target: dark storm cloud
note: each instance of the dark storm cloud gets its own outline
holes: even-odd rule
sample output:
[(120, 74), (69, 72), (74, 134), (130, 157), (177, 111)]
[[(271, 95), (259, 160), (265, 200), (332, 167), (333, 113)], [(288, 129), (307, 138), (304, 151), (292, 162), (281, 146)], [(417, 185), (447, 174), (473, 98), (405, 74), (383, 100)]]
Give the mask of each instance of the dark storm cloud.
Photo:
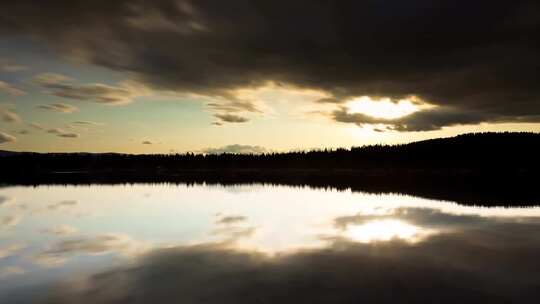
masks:
[(38, 5), (35, 0), (3, 1), (0, 5), (0, 34), (26, 34), (45, 41), (68, 57), (129, 73), (151, 87), (223, 97), (234, 101), (234, 89), (262, 85), (270, 81), (326, 91), (332, 95), (323, 102), (341, 103), (353, 96), (382, 96), (398, 99), (413, 95), (430, 103), (452, 109), (451, 113), (425, 109), (418, 127), (396, 125), (397, 130), (427, 130), (446, 125), (492, 121), (535, 121), (540, 111), (540, 87), (536, 84), (540, 76), (540, 4), (532, 0), (519, 0), (510, 2), (441, 0), (389, 1), (323, 1), (309, 0), (287, 1), (214, 1), (210, 0), (190, 1), (49, 1), (46, 6)]

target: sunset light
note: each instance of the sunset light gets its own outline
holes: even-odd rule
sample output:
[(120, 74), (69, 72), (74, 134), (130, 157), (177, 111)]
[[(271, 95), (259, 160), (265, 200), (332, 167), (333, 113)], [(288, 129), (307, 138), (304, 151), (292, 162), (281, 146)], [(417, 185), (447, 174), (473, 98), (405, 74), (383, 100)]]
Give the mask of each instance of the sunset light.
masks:
[(377, 118), (390, 119), (395, 119), (409, 115), (419, 110), (418, 106), (409, 100), (405, 99), (395, 102), (388, 98), (385, 98), (376, 100), (366, 96), (362, 96), (347, 103), (348, 112), (351, 114), (359, 113)]
[(417, 227), (401, 221), (395, 220), (382, 220), (370, 222), (359, 226), (353, 226), (348, 228), (346, 235), (352, 239), (359, 242), (367, 243), (375, 241), (389, 241), (395, 239), (399, 239), (413, 242), (420, 236), (422, 231)]

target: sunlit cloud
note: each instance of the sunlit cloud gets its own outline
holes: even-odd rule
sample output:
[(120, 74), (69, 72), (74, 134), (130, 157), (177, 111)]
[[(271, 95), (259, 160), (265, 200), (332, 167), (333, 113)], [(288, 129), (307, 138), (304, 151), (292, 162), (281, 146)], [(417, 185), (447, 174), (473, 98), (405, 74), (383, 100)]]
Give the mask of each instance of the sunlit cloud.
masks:
[(80, 109), (75, 106), (68, 104), (58, 103), (53, 104), (39, 105), (36, 107), (40, 109), (56, 112), (67, 113), (73, 113), (79, 111), (79, 110)]
[(4, 207), (12, 205), (15, 201), (15, 198), (8, 196), (6, 196), (0, 195), (0, 207)]
[(11, 123), (20, 123), (23, 121), (22, 120), (18, 114), (12, 110), (8, 108), (4, 108), (0, 107), (0, 117), (4, 122)]
[(8, 215), (1, 218), (0, 219), (0, 230), (4, 229), (8, 229), (12, 228), (18, 224), (21, 220), (22, 218), (19, 216), (12, 215)]
[(249, 238), (253, 236), (256, 232), (258, 228), (247, 226), (249, 227), (235, 226), (228, 226), (224, 227), (216, 228), (211, 234), (222, 237), (225, 243), (232, 243), (240, 240), (241, 239)]
[(59, 225), (61, 226), (56, 226), (54, 227), (41, 230), (43, 233), (50, 234), (58, 236), (67, 236), (76, 234), (78, 231), (78, 229), (74, 227), (67, 225)]
[(404, 222), (396, 220), (383, 220), (379, 221), (374, 221), (358, 226), (350, 226), (345, 233), (345, 235), (355, 241), (364, 242), (389, 241), (395, 239), (400, 239), (408, 241), (415, 241), (419, 236), (421, 232), (420, 228)]
[(103, 234), (95, 236), (84, 236), (76, 238), (65, 239), (55, 243), (45, 250), (33, 256), (31, 260), (36, 264), (45, 267), (56, 267), (62, 265), (71, 257), (81, 255), (101, 255), (110, 253), (114, 253), (126, 257), (134, 257), (147, 252), (150, 248), (149, 244), (134, 239), (127, 235), (121, 234)]
[(65, 200), (67, 201), (62, 201), (57, 203), (51, 204), (47, 206), (47, 209), (52, 210), (56, 210), (74, 207), (77, 205), (78, 205), (78, 201), (74, 200)]
[(25, 274), (26, 272), (27, 271), (22, 268), (17, 266), (9, 266), (1, 268), (0, 269), (0, 279), (6, 279), (15, 276), (17, 276)]
[(12, 244), (10, 245), (0, 246), (0, 259), (1, 259), (12, 256), (27, 246), (20, 244)]
[(221, 154), (225, 153), (238, 154), (260, 154), (269, 152), (269, 150), (263, 147), (258, 146), (234, 144), (218, 148), (208, 148), (201, 150), (202, 153), (209, 154)]
[(46, 132), (48, 133), (57, 135), (58, 137), (67, 138), (78, 138), (80, 135), (77, 133), (69, 132), (63, 129), (59, 128), (52, 128), (54, 129), (50, 129)]
[(5, 72), (18, 72), (28, 70), (29, 68), (28, 66), (17, 64), (4, 59), (0, 59), (0, 71)]
[(99, 83), (83, 84), (77, 84), (74, 79), (60, 74), (48, 73), (36, 75), (33, 79), (34, 83), (44, 88), (50, 94), (63, 98), (83, 100), (110, 105), (123, 105), (131, 103), (136, 97), (146, 94), (146, 89), (141, 85), (126, 81), (121, 83), (117, 86)]
[[(340, 106), (339, 109), (332, 112), (328, 115), (331, 119), (337, 122), (354, 124), (360, 127), (375, 127), (372, 129), (381, 132), (388, 131), (397, 131), (401, 132), (418, 131), (430, 131), (439, 130), (445, 127), (464, 125), (473, 125), (489, 119), (485, 114), (471, 110), (465, 110), (452, 107), (445, 107), (426, 105), (426, 106), (406, 115), (393, 118), (376, 117), (359, 112), (353, 112), (345, 106)], [(510, 122), (517, 119), (516, 117), (512, 118), (507, 118), (501, 117), (496, 119), (499, 123), (506, 122)], [(374, 113), (378, 112), (372, 109)]]
[(0, 92), (3, 92), (13, 96), (18, 96), (25, 95), (26, 93), (26, 92), (16, 87), (15, 86), (3, 81), (0, 81)]
[(71, 123), (71, 125), (84, 126), (101, 126), (105, 124), (103, 123), (91, 121), (75, 121)]
[(28, 125), (33, 128), (37, 130), (44, 130), (45, 128), (46, 127), (39, 123), (29, 123)]
[(375, 100), (367, 96), (357, 98), (353, 99), (346, 104), (346, 108), (348, 109), (348, 113), (352, 114), (359, 113), (377, 118), (390, 119), (388, 120), (399, 118), (413, 113), (419, 110), (420, 106), (407, 99), (401, 100), (395, 102), (388, 98), (384, 98)]
[(0, 144), (8, 143), (12, 143), (17, 141), (17, 138), (14, 136), (7, 133), (6, 133), (0, 131)]

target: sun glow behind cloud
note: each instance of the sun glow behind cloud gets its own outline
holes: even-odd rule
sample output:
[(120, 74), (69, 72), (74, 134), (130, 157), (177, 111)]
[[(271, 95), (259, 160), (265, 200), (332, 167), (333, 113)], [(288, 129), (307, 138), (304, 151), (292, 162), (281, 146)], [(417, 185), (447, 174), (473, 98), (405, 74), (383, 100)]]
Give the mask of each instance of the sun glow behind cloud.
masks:
[(366, 243), (377, 241), (389, 241), (395, 239), (399, 239), (411, 242), (415, 242), (423, 235), (423, 231), (419, 227), (397, 220), (390, 219), (386, 220), (382, 220), (374, 221), (361, 225), (352, 226), (348, 228), (345, 234), (352, 239), (359, 242)]
[(390, 119), (395, 119), (409, 115), (420, 110), (420, 106), (416, 103), (414, 99), (405, 99), (394, 102), (390, 98), (385, 98), (376, 100), (371, 98), (368, 96), (361, 96), (363, 97), (356, 98), (348, 102), (346, 106), (350, 114), (359, 113), (377, 118)]

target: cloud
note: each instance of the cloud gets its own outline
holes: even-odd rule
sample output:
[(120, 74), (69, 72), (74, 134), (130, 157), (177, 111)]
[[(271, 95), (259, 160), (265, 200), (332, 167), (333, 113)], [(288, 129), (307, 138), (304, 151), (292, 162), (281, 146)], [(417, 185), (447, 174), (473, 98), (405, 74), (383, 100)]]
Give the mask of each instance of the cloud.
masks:
[(0, 259), (6, 258), (11, 256), (18, 252), (24, 248), (27, 247), (21, 244), (10, 244), (12, 245), (8, 245), (1, 247), (0, 248)]
[(22, 120), (17, 113), (16, 114), (13, 110), (5, 108), (0, 108), (0, 116), (4, 122), (13, 123), (18, 123), (22, 122)]
[(33, 82), (46, 89), (48, 93), (63, 98), (83, 100), (110, 105), (122, 105), (131, 103), (135, 97), (140, 96), (144, 90), (129, 82), (124, 82), (117, 86), (99, 83), (83, 84), (76, 84), (72, 78), (63, 75), (51, 73), (44, 73), (34, 77)]
[(8, 267), (0, 268), (0, 279), (4, 279), (9, 278), (13, 276), (16, 276), (25, 274), (26, 272), (23, 268), (16, 266), (6, 266)]
[(0, 144), (7, 143), (9, 143), (16, 142), (17, 138), (11, 135), (0, 131)]
[[(436, 229), (447, 229), (451, 228), (466, 229), (470, 229), (492, 224), (504, 219), (482, 217), (477, 215), (461, 215), (448, 213), (444, 213), (439, 210), (430, 208), (417, 208), (403, 207), (390, 210), (386, 213), (376, 214), (364, 214), (360, 213), (355, 215), (338, 217), (334, 221), (335, 227), (341, 230), (345, 230), (351, 226), (362, 225), (373, 221), (390, 220), (398, 220), (414, 224), (423, 228)], [(527, 219), (521, 217), (520, 221), (527, 222)]]
[(57, 203), (51, 204), (47, 206), (47, 209), (52, 210), (56, 210), (60, 209), (73, 207), (77, 205), (78, 205), (78, 201), (74, 200), (65, 200), (67, 201), (62, 201)]
[(400, 118), (392, 119), (378, 118), (359, 113), (349, 113), (345, 106), (327, 115), (332, 119), (338, 122), (347, 123), (352, 123), (360, 126), (373, 124), (385, 126), (380, 131), (392, 130), (397, 131), (429, 131), (436, 130), (449, 126), (477, 124), (485, 121), (489, 121), (502, 123), (507, 122), (517, 122), (521, 121), (540, 122), (540, 115), (526, 117), (518, 116), (508, 116), (498, 115), (494, 116), (481, 112), (476, 112), (472, 110), (459, 109), (448, 107), (437, 107), (418, 111)]
[(0, 71), (7, 72), (18, 72), (28, 70), (28, 67), (23, 65), (19, 65), (17, 64), (11, 63), (4, 61), (0, 61)]
[(230, 145), (219, 148), (208, 148), (201, 151), (202, 153), (209, 154), (221, 154), (225, 153), (240, 154), (260, 154), (269, 152), (266, 148), (259, 146), (232, 144), (234, 145)]
[(233, 224), (246, 221), (248, 217), (242, 216), (230, 215), (232, 216), (226, 216), (219, 218), (216, 222), (216, 224), (222, 224), (226, 225)]
[(71, 123), (72, 125), (85, 126), (100, 126), (105, 124), (97, 122), (89, 121), (75, 121)]
[(45, 128), (42, 124), (36, 123), (29, 123), (29, 127), (30, 126), (35, 129), (40, 130), (44, 130)]
[[(210, 243), (153, 250), (137, 259), (134, 264), (116, 268), (88, 276), (81, 281), (72, 280), (45, 293), (48, 303), (104, 303), (147, 302), (174, 303), (178, 302), (197, 303), (204, 299), (204, 303), (258, 303), (295, 303), (395, 303), (397, 298), (406, 303), (436, 302), (441, 303), (471, 302), (476, 303), (496, 302), (502, 299), (509, 302), (536, 302), (538, 277), (537, 258), (540, 253), (540, 243), (537, 235), (538, 223), (523, 223), (502, 220), (493, 222), (489, 229), (466, 229), (435, 235), (415, 244), (394, 240), (382, 243), (358, 243), (343, 239), (332, 241), (320, 248), (300, 249), (269, 255), (257, 251)], [(207, 282), (215, 282), (210, 289)], [(433, 216), (439, 216), (438, 211), (433, 211)]]
[(6, 82), (2, 81), (0, 81), (0, 92), (4, 92), (10, 95), (17, 96), (25, 95), (27, 93), (22, 90)]
[[(39, 38), (67, 58), (104, 67), (131, 75), (136, 80), (154, 88), (230, 99), (231, 92), (241, 89), (259, 87), (270, 81), (327, 92), (326, 101), (341, 103), (355, 96), (387, 97), (397, 101), (413, 94), (429, 103), (461, 113), (473, 112), (478, 114), (474, 120), (467, 119), (467, 123), (508, 121), (517, 122), (536, 122), (540, 107), (540, 88), (538, 84), (539, 47), (536, 37), (540, 35), (540, 6), (536, 0), (523, 0), (510, 3), (490, 3), (488, 11), (484, 2), (473, 3), (455, 0), (400, 2), (347, 1), (342, 2), (302, 0), (285, 2), (276, 1), (254, 4), (248, 1), (230, 2), (175, 0), (153, 2), (120, 0), (113, 4), (59, 1), (46, 7), (35, 7), (24, 1), (4, 1), (0, 7), (3, 35), (25, 35)], [(121, 86), (85, 85), (62, 82), (48, 89), (55, 95), (104, 102), (125, 102), (131, 99)], [(56, 16), (69, 16), (67, 21)], [(451, 118), (452, 124), (461, 122)], [(214, 105), (218, 108), (228, 105)]]
[(50, 111), (65, 113), (73, 113), (79, 111), (77, 107), (72, 105), (59, 103), (54, 103), (56, 104), (38, 105), (37, 108)]
[(41, 230), (41, 232), (58, 236), (67, 236), (75, 234), (78, 232), (78, 229), (74, 227), (66, 225), (62, 225), (60, 226), (56, 226), (54, 227)]
[(223, 102), (214, 101), (206, 104), (210, 109), (227, 113), (247, 112), (258, 113), (262, 113), (262, 111), (256, 106), (254, 102), (247, 100), (237, 99), (241, 97), (233, 96), (229, 96), (229, 99)]
[(229, 244), (234, 244), (241, 239), (250, 238), (254, 235), (257, 230), (256, 227), (241, 225), (246, 223), (248, 219), (246, 216), (234, 215), (224, 216), (219, 213), (215, 215), (220, 218), (218, 218), (215, 223), (216, 227), (212, 232), (213, 235), (218, 236), (222, 239), (220, 243), (224, 245)]
[(50, 129), (46, 132), (48, 133), (57, 135), (58, 137), (69, 138), (78, 138), (80, 135), (76, 133), (69, 132), (59, 128), (52, 128), (54, 129)]
[(150, 141), (143, 141), (142, 144), (145, 145), (151, 145), (154, 144)]
[(231, 99), (224, 101), (216, 101), (207, 103), (208, 108), (213, 111), (219, 111), (213, 115), (221, 121), (211, 123), (214, 125), (220, 126), (224, 123), (245, 123), (251, 120), (239, 114), (242, 113), (263, 113), (255, 104), (255, 103), (249, 100), (243, 100), (236, 96), (230, 94), (229, 98)]
[(15, 201), (16, 200), (12, 197), (11, 197), (0, 195), (0, 207), (8, 206), (14, 203)]
[(75, 133), (61, 133), (63, 134), (58, 134), (59, 137), (68, 138), (78, 138), (79, 136), (79, 134)]
[(83, 236), (78, 238), (66, 239), (60, 241), (54, 244), (45, 250), (32, 257), (32, 261), (36, 264), (46, 267), (53, 267), (60, 266), (72, 256), (81, 255), (100, 255), (110, 253), (114, 253), (129, 257), (139, 255), (147, 251), (149, 246), (146, 243), (135, 240), (126, 235), (120, 234), (105, 234), (94, 236)]
[(244, 123), (249, 121), (249, 119), (238, 115), (232, 114), (214, 114), (215, 117), (219, 119), (223, 122), (232, 123)]
[(1, 218), (0, 219), (0, 230), (7, 229), (9, 229), (15, 226), (20, 222), (21, 218), (22, 217), (10, 215), (9, 216), (5, 216)]
[(221, 227), (214, 230), (212, 234), (220, 236), (225, 239), (221, 242), (224, 244), (232, 244), (242, 239), (248, 238), (252, 237), (257, 230), (257, 227), (249, 227), (229, 226)]
[(21, 244), (11, 244), (13, 245), (8, 245), (1, 247), (0, 248), (0, 259), (6, 258), (11, 256), (25, 248), (26, 248), (26, 246)]

